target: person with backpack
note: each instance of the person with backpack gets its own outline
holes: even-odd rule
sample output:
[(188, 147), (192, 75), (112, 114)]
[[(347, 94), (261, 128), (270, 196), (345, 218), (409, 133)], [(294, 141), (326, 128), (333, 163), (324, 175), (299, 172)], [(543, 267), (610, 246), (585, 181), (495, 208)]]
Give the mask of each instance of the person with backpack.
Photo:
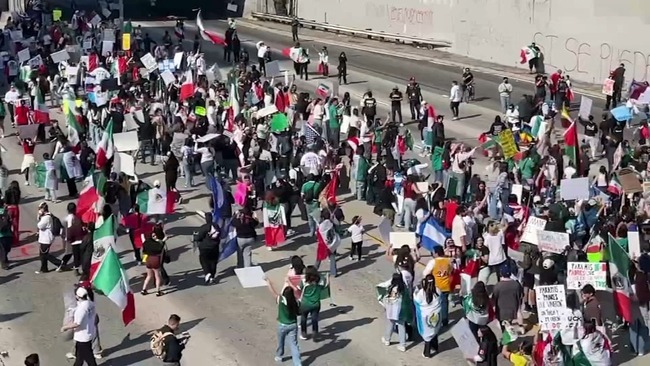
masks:
[(8, 269), (9, 260), (8, 257), (10, 251), (11, 251), (13, 239), (11, 220), (9, 213), (5, 204), (4, 200), (0, 199), (0, 264), (3, 269)]
[(182, 353), (190, 337), (188, 333), (181, 333), (179, 338), (175, 333), (178, 332), (181, 319), (178, 315), (172, 314), (169, 318), (167, 324), (153, 332), (150, 342), (150, 348), (155, 357), (161, 360), (164, 366), (180, 366), (180, 362), (182, 357)]
[(320, 214), (320, 205), (318, 201), (318, 198), (323, 187), (321, 183), (314, 174), (309, 174), (307, 177), (307, 181), (301, 186), (301, 196), (306, 207), (307, 211), (309, 229), (309, 233), (312, 237), (315, 235), (318, 224), (317, 218)]
[(213, 222), (213, 216), (211, 212), (205, 212), (205, 219), (206, 223), (200, 228), (194, 239), (197, 244), (199, 251), (199, 260), (203, 271), (206, 284), (213, 283), (216, 274), (217, 266), (220, 254), (221, 228)]
[(65, 243), (66, 253), (61, 260), (61, 265), (57, 268), (57, 272), (63, 270), (67, 265), (70, 259), (73, 258), (73, 265), (72, 269), (78, 274), (81, 266), (81, 244), (85, 234), (83, 222), (81, 220), (76, 214), (77, 207), (76, 204), (71, 202), (67, 206), (67, 210), (68, 214), (65, 219)]
[(39, 205), (37, 229), (38, 227), (38, 240), (40, 252), (40, 259), (41, 265), (39, 270), (34, 273), (39, 274), (49, 272), (48, 265), (48, 261), (58, 267), (61, 263), (54, 255), (50, 254), (51, 246), (57, 235), (60, 235), (61, 231), (61, 222), (53, 215), (49, 211), (47, 203), (43, 202)]

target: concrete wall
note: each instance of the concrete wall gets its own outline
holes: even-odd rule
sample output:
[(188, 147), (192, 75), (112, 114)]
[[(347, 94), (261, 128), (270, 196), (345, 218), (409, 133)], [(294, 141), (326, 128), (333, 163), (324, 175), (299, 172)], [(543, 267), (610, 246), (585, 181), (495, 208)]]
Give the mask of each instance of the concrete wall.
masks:
[[(521, 48), (534, 40), (544, 51), (547, 70), (558, 68), (565, 70), (574, 79), (599, 84), (621, 61), (627, 66), (627, 79), (650, 80), (650, 43), (644, 41), (650, 31), (650, 1), (644, 0), (298, 0), (298, 17), (363, 29), (370, 29), (452, 41), (453, 46), (448, 51), (461, 55), (511, 66), (519, 66), (519, 53)], [(256, 0), (255, 11), (261, 11), (267, 1), (272, 9), (272, 0)]]

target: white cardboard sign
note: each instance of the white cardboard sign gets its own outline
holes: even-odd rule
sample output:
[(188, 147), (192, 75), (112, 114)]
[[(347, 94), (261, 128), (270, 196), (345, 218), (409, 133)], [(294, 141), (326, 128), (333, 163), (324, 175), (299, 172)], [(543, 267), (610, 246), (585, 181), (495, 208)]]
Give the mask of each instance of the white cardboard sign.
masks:
[(538, 239), (537, 235), (538, 231), (543, 230), (545, 228), (547, 221), (543, 219), (537, 217), (531, 216), (528, 220), (523, 232), (521, 239), (521, 241), (535, 245), (538, 245)]
[(566, 316), (565, 311), (567, 307), (566, 295), (565, 290), (563, 285), (552, 285), (548, 286), (536, 286), (535, 288), (538, 311), (538, 319), (542, 330), (547, 331), (558, 331), (566, 328), (568, 322)]
[(567, 282), (566, 280), (567, 289), (572, 290), (581, 290), (586, 284), (590, 284), (597, 290), (607, 290), (607, 263), (575, 262), (568, 262), (567, 265)]
[(542, 251), (559, 254), (563, 253), (566, 247), (570, 245), (569, 234), (565, 232), (556, 232), (541, 230), (537, 232), (539, 250)]

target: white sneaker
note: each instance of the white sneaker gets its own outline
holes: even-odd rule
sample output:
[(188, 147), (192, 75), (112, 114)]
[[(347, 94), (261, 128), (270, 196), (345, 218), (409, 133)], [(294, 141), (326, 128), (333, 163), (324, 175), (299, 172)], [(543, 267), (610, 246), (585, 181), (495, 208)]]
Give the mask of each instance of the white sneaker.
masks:
[(94, 358), (97, 359), (101, 359), (104, 357), (100, 354), (94, 354)]
[(23, 184), (26, 186), (29, 186), (30, 185), (29, 181), (27, 181)]
[(381, 339), (382, 343), (386, 346), (389, 346), (390, 345), (390, 341), (386, 340), (383, 336)]
[(204, 277), (205, 283), (209, 283), (211, 276), (210, 274), (206, 274)]
[(291, 229), (290, 228), (287, 232), (287, 236), (290, 236), (295, 234), (295, 231)]
[(267, 247), (268, 252), (269, 251), (273, 251), (273, 247)]
[(406, 352), (406, 348), (407, 347), (403, 346), (399, 345), (401, 346), (397, 346), (397, 349), (402, 352)]
[(65, 354), (67, 355), (65, 355), (67, 359), (76, 359), (76, 357), (73, 353), (69, 352), (67, 353)]

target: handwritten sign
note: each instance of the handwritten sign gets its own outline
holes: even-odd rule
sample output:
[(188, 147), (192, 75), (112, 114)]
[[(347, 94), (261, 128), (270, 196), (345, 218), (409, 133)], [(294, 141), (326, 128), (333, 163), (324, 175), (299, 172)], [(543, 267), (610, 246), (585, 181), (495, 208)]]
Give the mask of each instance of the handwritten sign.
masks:
[(587, 97), (583, 96), (582, 95), (581, 100), (579, 112), (578, 116), (586, 120), (588, 119), (592, 109), (593, 101), (593, 100)]
[(158, 66), (155, 59), (151, 54), (152, 53), (148, 53), (146, 54), (140, 58), (140, 60), (145, 68), (146, 68), (151, 72), (153, 72)]
[(126, 51), (131, 49), (131, 34), (127, 33), (126, 33), (122, 35), (122, 48), (125, 52)]
[(504, 156), (507, 160), (511, 158), (517, 153), (517, 146), (514, 140), (514, 137), (511, 130), (503, 130), (499, 135), (499, 142), (503, 150)]
[(563, 285), (551, 285), (549, 286), (536, 286), (535, 288), (538, 311), (538, 317), (540, 326), (543, 331), (558, 331), (566, 328), (568, 324), (565, 309), (566, 311), (567, 306), (565, 289)]
[(38, 55), (33, 58), (29, 60), (29, 64), (31, 68), (36, 69), (34, 68), (39, 68), (43, 63), (42, 57), (39, 55)]
[(569, 234), (560, 232), (555, 232), (542, 230), (538, 230), (537, 234), (538, 242), (538, 246), (540, 250), (552, 253), (560, 254), (564, 252), (565, 248), (570, 244), (569, 238)]
[(61, 20), (62, 14), (62, 10), (60, 9), (54, 9), (52, 13), (53, 15), (53, 21), (55, 21), (56, 22)]
[(537, 235), (538, 231), (543, 230), (545, 228), (547, 221), (543, 219), (536, 217), (530, 216), (525, 227), (521, 238), (521, 242), (529, 243), (534, 245), (538, 245), (538, 239)]
[(573, 262), (567, 262), (567, 289), (572, 290), (581, 290), (586, 284), (590, 284), (597, 290), (607, 290), (607, 280), (606, 263)]
[(614, 80), (610, 79), (605, 79), (602, 86), (602, 94), (606, 95), (611, 96), (613, 95), (614, 87)]

